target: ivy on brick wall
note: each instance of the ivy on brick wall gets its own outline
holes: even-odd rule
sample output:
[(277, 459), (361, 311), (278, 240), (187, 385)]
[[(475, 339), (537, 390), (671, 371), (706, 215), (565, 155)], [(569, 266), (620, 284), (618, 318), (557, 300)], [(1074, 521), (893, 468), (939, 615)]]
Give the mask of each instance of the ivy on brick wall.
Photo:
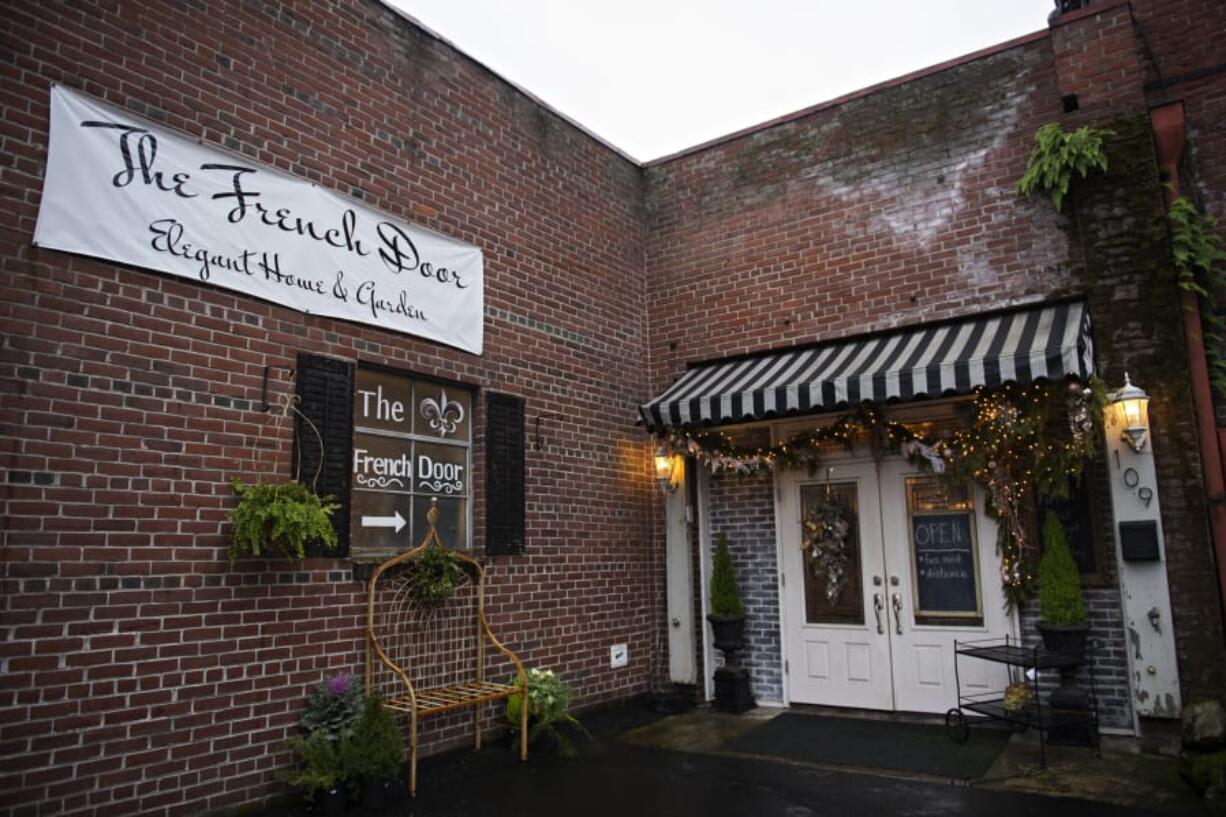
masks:
[(1226, 271), (1222, 266), (1226, 259), (1226, 252), (1222, 248), (1222, 240), (1213, 218), (1197, 211), (1195, 206), (1187, 197), (1180, 197), (1173, 202), (1168, 213), (1171, 226), (1172, 252), (1177, 284), (1181, 289), (1194, 293), (1198, 300), (1205, 351), (1212, 385), (1219, 396), (1226, 398), (1226, 353), (1222, 350), (1226, 343), (1226, 327), (1215, 311), (1215, 293), (1226, 284)]
[(1022, 195), (1042, 194), (1049, 197), (1057, 211), (1061, 210), (1075, 174), (1085, 179), (1091, 171), (1106, 172), (1108, 166), (1104, 140), (1114, 135), (1112, 131), (1084, 126), (1070, 133), (1065, 132), (1057, 123), (1047, 123), (1035, 133), (1035, 146), (1030, 155), (1026, 171), (1017, 184), (1017, 192)]

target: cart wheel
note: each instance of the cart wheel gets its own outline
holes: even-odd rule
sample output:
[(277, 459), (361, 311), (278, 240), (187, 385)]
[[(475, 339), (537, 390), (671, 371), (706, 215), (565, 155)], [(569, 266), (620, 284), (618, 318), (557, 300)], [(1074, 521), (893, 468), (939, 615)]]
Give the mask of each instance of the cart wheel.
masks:
[(969, 736), (969, 725), (965, 717), (959, 708), (952, 708), (946, 713), (945, 720), (945, 724), (948, 735), (955, 742), (960, 744), (966, 742)]

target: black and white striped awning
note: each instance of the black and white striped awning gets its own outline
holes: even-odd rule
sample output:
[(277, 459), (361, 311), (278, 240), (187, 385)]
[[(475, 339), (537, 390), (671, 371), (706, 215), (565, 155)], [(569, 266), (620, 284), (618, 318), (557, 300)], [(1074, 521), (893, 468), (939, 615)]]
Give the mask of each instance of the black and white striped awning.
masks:
[(832, 410), (864, 401), (882, 402), (967, 393), (979, 386), (993, 387), (1010, 380), (1023, 385), (1041, 378), (1055, 380), (1071, 374), (1084, 379), (1094, 372), (1089, 315), (1083, 302), (1060, 302), (1040, 305), (1021, 310), (906, 328), (812, 346), (694, 365), (667, 391), (639, 408), (647, 429), (723, 424)]

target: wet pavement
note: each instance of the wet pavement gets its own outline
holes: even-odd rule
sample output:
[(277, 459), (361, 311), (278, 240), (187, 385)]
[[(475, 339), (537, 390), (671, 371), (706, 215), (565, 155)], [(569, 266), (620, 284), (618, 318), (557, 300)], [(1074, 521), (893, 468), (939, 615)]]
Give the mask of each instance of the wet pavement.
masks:
[[(1088, 750), (1059, 750), (1046, 771), (1037, 768), (1037, 744), (1030, 745), (1029, 736), (1016, 736), (980, 782), (952, 781), (931, 776), (739, 755), (726, 749), (730, 741), (778, 711), (760, 709), (739, 718), (701, 710), (665, 718), (636, 703), (583, 717), (594, 738), (575, 759), (534, 751), (528, 763), (520, 764), (511, 750), (494, 741), (479, 753), (461, 749), (420, 761), (418, 796), (411, 802), (404, 796), (380, 813), (426, 817), (525, 817), (631, 815), (798, 817), (966, 815), (1062, 817), (1168, 815), (1201, 815), (1205, 813), (1173, 774), (1173, 761), (1106, 749), (1101, 760)], [(299, 814), (300, 810), (270, 810), (269, 814)], [(1112, 783), (1126, 780), (1131, 788)]]

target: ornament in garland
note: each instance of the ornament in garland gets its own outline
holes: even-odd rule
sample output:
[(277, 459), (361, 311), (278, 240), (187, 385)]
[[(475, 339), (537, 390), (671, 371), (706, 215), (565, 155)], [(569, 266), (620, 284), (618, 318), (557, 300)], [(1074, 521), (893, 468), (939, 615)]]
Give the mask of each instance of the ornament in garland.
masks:
[(849, 550), (854, 516), (848, 508), (832, 494), (828, 484), (824, 496), (818, 498), (808, 509), (802, 521), (802, 547), (808, 563), (816, 578), (825, 580), (825, 593), (828, 603), (834, 604), (844, 588), (850, 554)]

